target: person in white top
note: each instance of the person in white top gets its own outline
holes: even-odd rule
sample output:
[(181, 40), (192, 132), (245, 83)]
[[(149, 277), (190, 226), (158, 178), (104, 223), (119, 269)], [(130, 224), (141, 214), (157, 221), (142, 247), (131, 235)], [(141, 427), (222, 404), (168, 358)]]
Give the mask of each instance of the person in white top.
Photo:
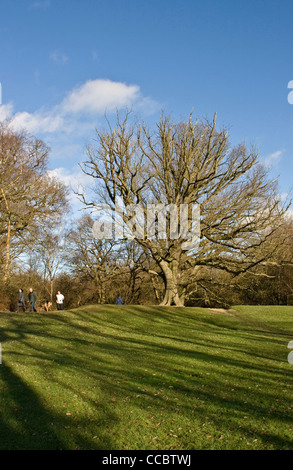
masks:
[(63, 304), (64, 298), (63, 294), (59, 293), (61, 292), (59, 290), (57, 294), (56, 293), (56, 297), (57, 309), (59, 310), (63, 310)]

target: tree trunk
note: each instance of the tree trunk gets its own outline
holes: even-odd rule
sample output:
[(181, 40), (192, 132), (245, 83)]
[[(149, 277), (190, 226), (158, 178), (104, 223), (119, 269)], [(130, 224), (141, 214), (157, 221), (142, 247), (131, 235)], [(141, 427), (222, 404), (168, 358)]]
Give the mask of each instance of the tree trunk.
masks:
[(11, 237), (11, 223), (10, 218), (8, 222), (6, 241), (6, 251), (4, 269), (3, 278), (3, 282), (6, 283), (8, 279), (9, 268), (10, 264), (10, 257)]
[(102, 275), (99, 275), (96, 271), (95, 275), (95, 279), (94, 279), (97, 291), (98, 297), (98, 304), (105, 304), (106, 300), (105, 295), (105, 284)]
[(50, 280), (50, 301), (53, 302), (53, 297), (54, 283), (54, 279), (51, 275)]
[(160, 305), (165, 306), (175, 305), (184, 307), (184, 296), (182, 292), (181, 294), (179, 288), (180, 272), (177, 260), (169, 263), (165, 261), (161, 261), (160, 264), (163, 273), (165, 286), (165, 293), (164, 298)]
[(154, 292), (157, 303), (158, 302), (160, 301), (160, 297), (158, 291), (158, 290), (155, 284), (155, 281), (152, 275), (150, 277)]

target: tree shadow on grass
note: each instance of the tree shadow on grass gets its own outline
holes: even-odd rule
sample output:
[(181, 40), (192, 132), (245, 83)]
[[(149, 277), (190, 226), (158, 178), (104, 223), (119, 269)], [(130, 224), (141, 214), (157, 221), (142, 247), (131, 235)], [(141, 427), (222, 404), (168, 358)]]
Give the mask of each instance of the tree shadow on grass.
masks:
[(45, 410), (36, 394), (26, 385), (22, 379), (15, 374), (9, 366), (4, 363), (1, 365), (0, 374), (4, 384), (4, 394), (2, 391), (2, 403), (0, 415), (0, 446), (1, 450), (48, 449), (63, 449), (63, 442), (57, 437), (52, 425), (52, 416)]
[[(0, 433), (0, 450), (57, 450), (84, 449), (103, 450), (112, 448), (110, 436), (103, 427), (103, 422), (101, 422), (101, 435), (96, 437), (96, 442), (90, 437), (86, 437), (90, 433), (85, 432), (88, 423), (81, 418), (77, 419), (54, 413), (46, 409), (40, 398), (12, 369), (9, 365), (3, 363), (0, 367), (0, 379), (3, 385), (1, 386)], [(115, 420), (115, 416), (106, 410), (105, 414), (107, 422)]]
[[(203, 426), (207, 420), (207, 413), (212, 413), (214, 431), (253, 436), (277, 448), (292, 448), (292, 441), (286, 435), (279, 434), (277, 427), (271, 428), (270, 422), (277, 422), (289, 428), (291, 415), (281, 404), (268, 404), (266, 387), (268, 374), (269, 380), (286, 378), (286, 371), (279, 368), (277, 362), (269, 364), (264, 373), (262, 363), (251, 361), (250, 357), (238, 342), (240, 332), (237, 333), (237, 340), (231, 343), (227, 341), (230, 329), (219, 330), (223, 340), (221, 345), (222, 357), (217, 355), (212, 346), (203, 348), (205, 337), (179, 338), (177, 327), (158, 331), (154, 340), (147, 328), (149, 321), (144, 324), (145, 332), (137, 337), (131, 327), (123, 322), (121, 327), (114, 332), (106, 328), (108, 318), (91, 316), (86, 312), (82, 315), (72, 315), (66, 318), (61, 316), (47, 316), (48, 323), (44, 326), (40, 324), (30, 325), (25, 322), (6, 330), (7, 340), (20, 339), (22, 350), (16, 350), (14, 346), (9, 360), (14, 361), (13, 368), (0, 369), (4, 384), (4, 395), (0, 415), (0, 447), (12, 449), (110, 449), (117, 448), (117, 439), (111, 433), (115, 427), (118, 438), (124, 433), (123, 444), (128, 438), (128, 431), (135, 423), (135, 416), (131, 418), (130, 411), (139, 416), (139, 408), (145, 410), (144, 416), (160, 415), (164, 419), (168, 416), (169, 421), (178, 415), (186, 420), (188, 429), (194, 419)], [(28, 352), (27, 365), (42, 370), (42, 379), (49, 382), (72, 397), (79, 395), (85, 404), (96, 409), (96, 416), (101, 417), (100, 423), (89, 424), (89, 428), (100, 436), (94, 441), (95, 434), (90, 434), (83, 419), (70, 418), (55, 408), (55, 413), (49, 413), (39, 397), (33, 390), (34, 386), (31, 377), (27, 379), (23, 371), (18, 372), (17, 366)], [(247, 386), (235, 373), (249, 377), (262, 386), (263, 390), (254, 388), (248, 391)], [(88, 395), (81, 395), (81, 385), (87, 383), (92, 387)], [(268, 423), (262, 430), (257, 427), (268, 414)], [(51, 375), (50, 362), (55, 364), (58, 373)], [(95, 386), (102, 391), (101, 399), (95, 395)], [(126, 418), (118, 408), (123, 406), (128, 414)], [(206, 370), (212, 373), (210, 379), (206, 380)], [(234, 397), (231, 391), (232, 386), (238, 389)], [(259, 357), (265, 359), (267, 353), (259, 352)], [(141, 445), (145, 448), (148, 441), (145, 437)], [(248, 413), (250, 425), (244, 417)], [(113, 316), (113, 327), (118, 321)], [(195, 446), (195, 437), (189, 444)], [(111, 406), (111, 398), (117, 401)], [(116, 406), (117, 416), (112, 408)], [(243, 358), (239, 353), (246, 353)], [(254, 354), (259, 350), (253, 348)]]

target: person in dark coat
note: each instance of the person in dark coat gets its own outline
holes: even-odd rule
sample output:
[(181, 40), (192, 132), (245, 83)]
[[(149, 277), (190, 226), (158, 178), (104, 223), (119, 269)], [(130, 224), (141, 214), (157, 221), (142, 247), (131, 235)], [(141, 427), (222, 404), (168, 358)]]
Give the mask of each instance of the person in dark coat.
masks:
[(26, 310), (25, 299), (23, 289), (22, 290), (20, 287), (19, 292), (17, 307), (17, 312), (19, 312), (20, 308), (23, 308), (24, 313)]
[(123, 303), (123, 301), (121, 297), (120, 296), (119, 294), (118, 297), (116, 299), (116, 304), (118, 305), (122, 305)]
[(36, 311), (35, 304), (37, 300), (37, 296), (35, 292), (34, 292), (32, 288), (30, 288), (29, 292), (28, 297), (30, 304), (30, 312), (34, 311), (35, 313)]

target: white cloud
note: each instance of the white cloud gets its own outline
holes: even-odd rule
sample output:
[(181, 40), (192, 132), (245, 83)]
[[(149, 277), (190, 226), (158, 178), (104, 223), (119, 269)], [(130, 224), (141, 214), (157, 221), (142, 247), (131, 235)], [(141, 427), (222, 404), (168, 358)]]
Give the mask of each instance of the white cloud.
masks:
[(64, 65), (69, 61), (69, 57), (65, 54), (57, 50), (54, 51), (50, 53), (50, 59), (54, 62), (59, 65)]
[[(95, 120), (98, 116), (102, 116), (106, 112), (112, 112), (119, 108), (128, 107), (135, 108), (151, 114), (159, 108), (156, 102), (147, 97), (143, 96), (138, 85), (129, 85), (120, 82), (116, 82), (109, 80), (97, 79), (95, 80), (90, 80), (69, 92), (61, 102), (61, 103), (48, 110), (41, 108), (33, 113), (23, 112), (16, 113), (12, 118), (12, 126), (18, 129), (25, 129), (29, 132), (35, 134), (41, 133), (43, 134), (62, 133), (83, 135), (90, 128), (94, 128)], [(13, 109), (10, 104), (5, 109), (11, 116)]]
[(114, 109), (132, 105), (135, 102), (139, 100), (140, 96), (139, 86), (135, 85), (127, 85), (123, 83), (100, 79), (88, 81), (86, 83), (70, 92), (66, 98), (62, 102), (61, 107), (65, 113), (89, 113), (100, 114), (108, 110), (114, 110)]
[(278, 165), (285, 150), (279, 150), (273, 153), (272, 153), (266, 157), (262, 160), (262, 163), (265, 167), (270, 168), (276, 167)]
[(64, 126), (64, 118), (60, 115), (54, 111), (46, 112), (38, 111), (34, 113), (23, 112), (15, 114), (12, 120), (12, 124), (14, 128), (21, 129), (27, 129), (30, 133), (34, 133), (43, 132), (52, 133), (56, 132)]
[(48, 177), (55, 178), (65, 184), (66, 186), (75, 190), (79, 188), (92, 186), (93, 182), (93, 179), (84, 173), (80, 168), (76, 166), (71, 170), (67, 169), (63, 167), (57, 168), (53, 170), (49, 170), (47, 173)]
[(1, 105), (0, 106), (0, 121), (5, 121), (6, 119), (10, 119), (13, 113), (13, 107), (12, 103), (7, 103), (9, 104)]

